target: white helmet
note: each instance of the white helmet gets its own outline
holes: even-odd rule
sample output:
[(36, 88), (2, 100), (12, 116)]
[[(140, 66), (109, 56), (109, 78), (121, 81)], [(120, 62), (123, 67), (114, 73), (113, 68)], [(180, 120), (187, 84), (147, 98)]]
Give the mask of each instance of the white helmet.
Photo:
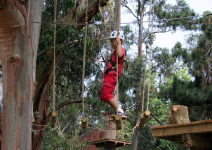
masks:
[[(110, 38), (111, 39), (115, 39), (117, 36), (117, 30), (116, 30), (112, 32), (111, 31)], [(119, 36), (121, 40), (124, 40), (124, 36), (123, 31), (119, 31)]]

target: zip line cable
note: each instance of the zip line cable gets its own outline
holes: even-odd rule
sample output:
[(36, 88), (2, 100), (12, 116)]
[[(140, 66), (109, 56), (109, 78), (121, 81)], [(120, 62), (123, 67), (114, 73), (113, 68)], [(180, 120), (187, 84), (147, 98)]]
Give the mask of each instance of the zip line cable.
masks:
[[(200, 15), (192, 16), (181, 17), (179, 18), (165, 19), (154, 20), (153, 22), (166, 21), (178, 20), (183, 19), (190, 18), (201, 17), (208, 16), (212, 15), (212, 14), (208, 14), (204, 15)], [(30, 23), (34, 23), (49, 24), (55, 24), (51, 22), (32, 22), (34, 21), (30, 22)], [(137, 21), (133, 21), (135, 22), (131, 22), (119, 23), (122, 24), (134, 24), (139, 22)], [(56, 24), (63, 24), (70, 25), (74, 25), (74, 23), (60, 23), (56, 22)], [(105, 23), (105, 25), (116, 24), (118, 23)], [(149, 23), (149, 21), (143, 21), (140, 23)], [(84, 24), (80, 23), (82, 24), (75, 24), (75, 26), (78, 25), (86, 25)], [(90, 24), (95, 24), (95, 22), (90, 22), (92, 23), (87, 23)]]

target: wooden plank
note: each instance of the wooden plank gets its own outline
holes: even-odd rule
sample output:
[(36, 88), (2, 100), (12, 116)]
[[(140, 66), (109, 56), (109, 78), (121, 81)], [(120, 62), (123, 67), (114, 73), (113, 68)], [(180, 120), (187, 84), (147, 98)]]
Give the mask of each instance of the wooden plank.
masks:
[(90, 144), (92, 145), (96, 145), (97, 148), (104, 147), (123, 147), (124, 146), (132, 144), (131, 143), (131, 142), (119, 140), (113, 139), (103, 139), (105, 140), (91, 141)]
[(193, 134), (183, 134), (182, 136), (182, 140), (185, 146), (188, 147), (198, 149), (204, 149), (204, 150), (208, 149), (212, 149), (212, 144), (211, 146), (212, 140), (206, 139), (208, 138), (201, 137), (197, 135)]
[(198, 149), (212, 149), (212, 145), (209, 143), (212, 143), (212, 120), (207, 120), (209, 121), (199, 121), (190, 123), (186, 123), (179, 125), (167, 125), (158, 127), (152, 127), (152, 135), (155, 137), (171, 141), (177, 143), (181, 143), (185, 145), (187, 147)]
[(182, 135), (177, 135), (179, 136), (171, 136), (163, 137), (162, 139), (170, 141), (177, 143), (183, 143), (182, 140)]
[(105, 141), (107, 142), (103, 142), (96, 144), (97, 149), (98, 148), (105, 147), (115, 147), (117, 145), (117, 141)]
[[(127, 120), (127, 116), (121, 116), (122, 120)], [(117, 115), (111, 115), (111, 118), (114, 119), (115, 119), (115, 116)]]
[(196, 122), (190, 123), (179, 125), (169, 125), (157, 127), (152, 127), (152, 133), (154, 137), (169, 136), (173, 136), (188, 133), (203, 133), (212, 132), (212, 122), (210, 121), (205, 121), (201, 122)]

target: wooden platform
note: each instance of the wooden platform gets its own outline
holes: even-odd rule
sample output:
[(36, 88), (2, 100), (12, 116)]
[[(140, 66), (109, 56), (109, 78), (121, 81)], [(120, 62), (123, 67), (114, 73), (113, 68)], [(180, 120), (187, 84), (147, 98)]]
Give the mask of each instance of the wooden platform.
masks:
[(201, 121), (193, 122), (189, 123), (168, 125), (160, 126), (155, 126), (151, 128), (152, 130), (152, 134), (154, 137), (162, 139), (171, 141), (176, 143), (180, 143), (185, 145), (187, 147), (199, 149), (212, 149), (212, 120), (209, 120), (205, 121)]
[[(121, 116), (122, 120), (127, 120), (127, 116)], [(110, 117), (114, 119), (115, 117), (115, 115), (111, 115)]]
[(89, 143), (92, 145), (96, 145), (97, 148), (106, 147), (122, 147), (128, 145), (132, 144), (131, 143), (131, 142), (119, 140), (113, 139), (106, 139), (102, 140), (92, 141)]

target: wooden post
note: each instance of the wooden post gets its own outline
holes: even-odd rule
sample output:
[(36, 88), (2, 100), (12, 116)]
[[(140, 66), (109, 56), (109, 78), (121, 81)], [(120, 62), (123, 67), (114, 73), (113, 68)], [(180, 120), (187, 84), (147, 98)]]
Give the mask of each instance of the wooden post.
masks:
[[(116, 130), (114, 130), (112, 129), (116, 129), (116, 125), (115, 122), (110, 121), (110, 122), (107, 123), (107, 129), (108, 129), (106, 133), (106, 139), (116, 139)], [(113, 119), (109, 116), (107, 119), (107, 121), (108, 121)]]
[(57, 118), (57, 111), (53, 111), (52, 114), (52, 115), (50, 119), (50, 124), (51, 128), (54, 128), (56, 124)]
[(122, 128), (122, 119), (120, 115), (115, 115), (115, 119), (116, 127), (117, 130), (121, 130)]
[(82, 128), (85, 129), (86, 129), (88, 125), (88, 121), (87, 117), (83, 116), (81, 119)]
[(139, 129), (145, 128), (144, 127), (145, 125), (150, 116), (151, 112), (148, 110), (147, 110), (141, 115), (141, 119), (139, 125)]
[(169, 113), (169, 120), (170, 124), (177, 124), (190, 123), (189, 117), (188, 114), (188, 108), (186, 106), (180, 105), (174, 105), (170, 108)]

